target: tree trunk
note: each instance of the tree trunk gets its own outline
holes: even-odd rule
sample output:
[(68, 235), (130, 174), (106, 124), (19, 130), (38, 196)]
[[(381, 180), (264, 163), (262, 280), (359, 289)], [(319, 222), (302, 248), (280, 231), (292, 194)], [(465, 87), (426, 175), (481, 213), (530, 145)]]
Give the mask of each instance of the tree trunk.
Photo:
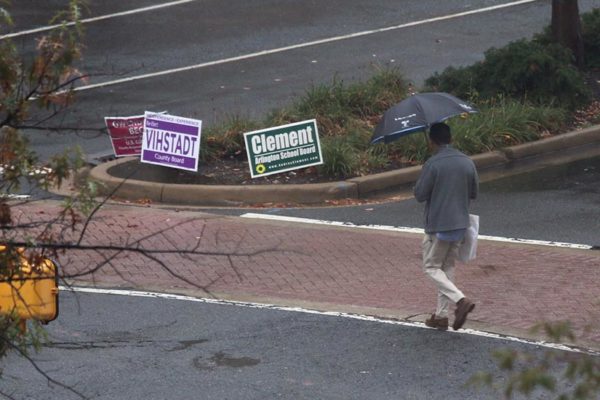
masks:
[(581, 22), (579, 14), (578, 4), (578, 0), (552, 0), (552, 12), (551, 29), (552, 35), (555, 41), (570, 49), (572, 51), (576, 65), (580, 68), (583, 68), (584, 59), (583, 44), (581, 28)]

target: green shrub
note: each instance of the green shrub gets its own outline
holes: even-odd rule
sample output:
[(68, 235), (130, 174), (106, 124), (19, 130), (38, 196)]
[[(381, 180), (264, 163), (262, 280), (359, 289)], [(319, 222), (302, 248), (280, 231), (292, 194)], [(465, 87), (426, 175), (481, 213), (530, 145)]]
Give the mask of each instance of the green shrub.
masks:
[[(393, 70), (379, 72), (369, 80), (347, 86), (335, 79), (331, 85), (314, 86), (299, 100), (292, 105), (272, 112), (262, 124), (235, 117), (218, 126), (207, 129), (203, 135), (202, 159), (245, 158), (243, 133), (265, 127), (281, 125), (306, 119), (317, 118), (324, 164), (316, 168), (321, 176), (340, 179), (371, 173), (383, 169), (391, 164), (398, 165), (423, 163), (430, 155), (425, 134), (421, 132), (409, 135), (389, 144), (369, 145), (374, 128), (384, 111), (407, 96), (407, 87), (400, 74)], [(559, 131), (565, 124), (567, 113), (564, 109), (521, 101), (510, 97), (492, 95), (490, 89), (481, 83), (483, 74), (488, 72), (490, 80), (495, 79), (485, 63), (497, 59), (498, 72), (509, 68), (509, 63), (520, 57), (524, 58), (531, 45), (523, 41), (510, 46), (511, 58), (496, 50), (486, 53), (486, 61), (475, 67), (456, 69), (451, 68), (439, 82), (463, 87), (467, 97), (476, 99), (480, 112), (465, 119), (453, 118), (448, 122), (452, 126), (455, 146), (468, 154), (475, 154), (537, 139), (543, 134)], [(537, 69), (543, 71), (546, 64), (551, 62), (545, 54), (538, 54)], [(508, 77), (502, 84), (508, 87), (511, 82), (519, 81), (515, 72), (515, 77)], [(531, 56), (528, 60), (530, 67), (536, 58)], [(538, 77), (531, 77), (538, 84)]]
[(327, 118), (335, 125), (342, 125), (346, 122), (350, 115), (350, 111), (348, 97), (348, 91), (345, 87), (343, 82), (336, 79), (335, 78), (331, 85), (324, 84), (311, 87), (305, 94), (305, 95), (295, 106), (295, 112), (301, 119), (316, 118), (320, 119)]
[(200, 149), (200, 160), (205, 161), (228, 158), (240, 158), (246, 155), (243, 133), (259, 129), (259, 124), (249, 119), (245, 119), (238, 116), (233, 116), (223, 123), (206, 129), (203, 133), (201, 138), (202, 142)]
[(582, 15), (582, 34), (584, 45), (584, 50), (585, 64), (587, 68), (600, 68), (600, 9), (597, 8), (592, 11)]
[(408, 85), (398, 70), (394, 69), (382, 69), (366, 81), (347, 84), (336, 78), (329, 84), (314, 85), (308, 89), (304, 95), (290, 106), (272, 112), (267, 118), (268, 123), (274, 126), (302, 120), (316, 118), (320, 132), (323, 136), (344, 134), (348, 125), (355, 124), (357, 120), (371, 120), (378, 119), (385, 110), (402, 99), (407, 95)]
[(347, 126), (343, 138), (344, 143), (356, 154), (357, 162), (354, 166), (353, 175), (360, 175), (367, 174), (373, 170), (383, 169), (390, 162), (388, 150), (385, 146), (371, 146), (370, 141), (373, 134), (373, 128), (368, 124), (358, 119), (352, 119)]
[[(558, 131), (564, 126), (567, 116), (566, 110), (545, 106), (535, 106), (522, 103), (513, 99), (497, 98), (480, 105), (480, 113), (471, 114), (466, 118), (453, 118), (448, 121), (453, 133), (453, 145), (467, 154), (478, 154), (517, 144), (535, 140), (545, 133)], [(371, 147), (387, 149), (387, 159), (400, 158), (407, 163), (423, 163), (430, 155), (427, 144), (426, 135), (422, 132), (417, 132), (389, 144), (383, 144)]]
[[(589, 12), (585, 13), (581, 15), (581, 20), (582, 38), (584, 50), (584, 68), (589, 69), (600, 68), (600, 8), (596, 8)], [(535, 35), (533, 40), (543, 45), (547, 45), (554, 42), (550, 26), (548, 26), (540, 33)]]
[(320, 134), (325, 135), (332, 135), (341, 134), (342, 128), (347, 122), (351, 115), (351, 113), (348, 103), (348, 91), (343, 82), (336, 79), (330, 84), (312, 85), (301, 98), (289, 106), (272, 112), (267, 118), (268, 124), (274, 126), (315, 118), (319, 127)]
[(324, 164), (317, 167), (320, 174), (331, 177), (345, 178), (356, 174), (360, 166), (358, 154), (347, 142), (344, 136), (329, 136), (321, 139), (322, 154)]
[(371, 173), (369, 172), (385, 168), (386, 166), (390, 164), (390, 159), (387, 151), (381, 146), (373, 146), (361, 153), (360, 158), (361, 174), (365, 173), (366, 174)]
[(569, 109), (573, 109), (589, 100), (590, 94), (585, 85), (583, 76), (571, 63), (571, 56), (568, 50), (557, 44), (544, 45), (537, 41), (519, 40), (501, 48), (492, 48), (485, 52), (484, 60), (468, 67), (456, 68), (448, 68), (440, 74), (437, 73), (425, 81), (426, 89), (450, 92), (460, 97), (471, 99), (474, 95), (485, 100), (501, 95), (545, 105), (555, 104)]
[(453, 137), (455, 146), (468, 154), (476, 154), (539, 139), (542, 134), (559, 130), (564, 124), (568, 114), (562, 109), (544, 106), (533, 106), (510, 99), (500, 98), (481, 106), (479, 113), (470, 115), (467, 119), (456, 118), (450, 121), (453, 132)]
[(366, 81), (357, 83), (349, 87), (347, 98), (349, 110), (354, 117), (365, 119), (370, 119), (374, 117), (378, 117), (386, 110), (403, 99), (408, 95), (408, 85), (400, 72), (396, 69), (382, 69)]
[(441, 73), (437, 72), (427, 79), (426, 78), (424, 92), (435, 91), (451, 93), (463, 99), (473, 101), (478, 96), (476, 87), (480, 85), (478, 76), (480, 67), (479, 64), (475, 64), (467, 67), (448, 67)]
[(422, 132), (418, 132), (401, 138), (391, 144), (386, 145), (382, 143), (382, 146), (390, 146), (390, 156), (395, 155), (399, 158), (403, 159), (405, 163), (416, 164), (423, 163), (430, 155), (426, 138), (426, 134)]

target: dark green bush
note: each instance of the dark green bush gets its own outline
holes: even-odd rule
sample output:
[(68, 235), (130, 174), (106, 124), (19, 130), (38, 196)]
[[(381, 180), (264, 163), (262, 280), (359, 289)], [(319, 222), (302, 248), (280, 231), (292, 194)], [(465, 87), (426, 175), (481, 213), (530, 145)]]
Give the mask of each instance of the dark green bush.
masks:
[(437, 72), (425, 81), (425, 86), (424, 91), (436, 91), (452, 93), (459, 97), (472, 100), (477, 95), (473, 92), (478, 85), (479, 87), (479, 82), (474, 81), (475, 77), (479, 74), (480, 65), (476, 64), (471, 66), (458, 68), (450, 66), (445, 69), (441, 74)]
[(459, 68), (448, 68), (443, 72), (427, 79), (425, 83), (427, 90), (435, 90), (449, 92), (461, 97), (471, 99), (475, 96), (482, 99), (489, 99), (501, 95), (532, 102), (537, 104), (558, 105), (572, 110), (588, 101), (590, 95), (585, 85), (583, 75), (572, 65), (570, 51), (557, 44), (544, 45), (538, 41), (521, 40), (513, 42), (502, 48), (492, 48), (485, 52), (484, 60), (470, 66)]
[[(500, 97), (480, 104), (478, 113), (470, 115), (466, 118), (453, 118), (447, 121), (452, 129), (454, 146), (467, 154), (473, 155), (539, 139), (542, 134), (559, 131), (563, 128), (567, 115), (566, 110), (545, 106), (535, 106), (528, 104), (524, 104), (519, 101)], [(424, 133), (419, 132), (402, 138), (390, 144), (382, 144), (388, 151), (388, 157), (400, 157), (407, 163), (423, 163), (430, 155)]]
[(202, 142), (200, 149), (200, 159), (205, 162), (212, 160), (232, 158), (244, 158), (246, 154), (243, 133), (259, 129), (259, 124), (249, 119), (245, 119), (238, 116), (233, 116), (221, 124), (206, 129), (201, 138)]
[(408, 86), (398, 69), (382, 69), (366, 81), (347, 84), (336, 78), (329, 84), (314, 85), (307, 90), (305, 95), (288, 107), (274, 111), (267, 119), (267, 124), (273, 126), (308, 119), (317, 118), (320, 134), (324, 136), (344, 134), (348, 125), (352, 125), (357, 120), (365, 120), (378, 119), (385, 110), (406, 97)]
[(347, 142), (343, 136), (329, 136), (321, 139), (322, 152), (324, 164), (317, 166), (320, 174), (331, 177), (345, 178), (356, 174), (360, 166), (358, 155), (356, 150)]
[(357, 83), (349, 87), (347, 99), (349, 109), (353, 116), (362, 119), (369, 119), (374, 117), (378, 117), (386, 110), (406, 97), (408, 93), (408, 85), (400, 72), (396, 69), (382, 69), (366, 81)]
[[(581, 14), (582, 36), (584, 51), (584, 67), (587, 69), (591, 69), (600, 68), (600, 8), (596, 8), (590, 12)], [(547, 45), (553, 42), (551, 27), (547, 26), (542, 32), (534, 36), (534, 40), (544, 45)]]
[(453, 138), (455, 146), (468, 154), (476, 154), (539, 139), (543, 133), (555, 132), (560, 130), (563, 126), (566, 118), (566, 112), (562, 109), (544, 106), (531, 106), (512, 99), (498, 98), (481, 105), (479, 113), (470, 115), (468, 119), (455, 118), (450, 121), (454, 134)]
[[(408, 88), (398, 73), (392, 70), (379, 72), (367, 81), (346, 85), (335, 79), (332, 84), (313, 87), (293, 105), (275, 111), (261, 123), (234, 117), (219, 125), (208, 129), (203, 134), (202, 161), (227, 158), (243, 159), (245, 155), (243, 133), (254, 130), (312, 118), (317, 118), (324, 163), (316, 168), (322, 177), (343, 179), (382, 170), (392, 164), (396, 166), (422, 163), (430, 155), (424, 132), (413, 134), (389, 144), (370, 145), (370, 140), (375, 126), (386, 109), (408, 96)], [(564, 109), (548, 106), (541, 106), (507, 97), (491, 95), (491, 89), (488, 100), (480, 98), (476, 103), (480, 111), (466, 119), (454, 118), (449, 121), (452, 126), (456, 147), (471, 155), (537, 139), (543, 134), (559, 131), (564, 125), (567, 113)], [(484, 73), (474, 68), (453, 69), (444, 83), (452, 82), (456, 85), (464, 82), (463, 75), (469, 78), (464, 86), (466, 95), (476, 94), (472, 89)], [(487, 56), (489, 60), (501, 59), (495, 64), (510, 63), (503, 56), (488, 51)], [(543, 70), (546, 58), (542, 55), (536, 65), (536, 69)], [(520, 48), (516, 55), (522, 58), (529, 47)], [(490, 73), (488, 78), (501, 80)], [(499, 82), (507, 87), (509, 83)], [(483, 84), (479, 86), (489, 91)], [(476, 68), (489, 68), (483, 65)]]
[(582, 15), (582, 34), (584, 45), (584, 52), (585, 64), (587, 68), (600, 68), (600, 9), (597, 8), (590, 12)]

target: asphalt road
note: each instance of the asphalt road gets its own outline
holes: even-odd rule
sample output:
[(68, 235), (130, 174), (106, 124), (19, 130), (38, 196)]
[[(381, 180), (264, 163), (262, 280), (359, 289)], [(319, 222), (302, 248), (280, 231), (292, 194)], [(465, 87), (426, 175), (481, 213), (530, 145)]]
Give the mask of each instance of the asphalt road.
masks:
[[(509, 8), (348, 38), (343, 35), (405, 24), (494, 5), (501, 1), (383, 1), (333, 0), (329, 2), (268, 0), (245, 1), (197, 0), (160, 9), (86, 23), (86, 50), (82, 69), (95, 74), (86, 85), (99, 83), (105, 86), (81, 89), (76, 106), (65, 116), (64, 124), (101, 129), (105, 115), (138, 115), (147, 110), (167, 110), (172, 114), (203, 119), (208, 125), (234, 114), (258, 118), (272, 108), (290, 103), (312, 85), (331, 81), (334, 76), (347, 81), (364, 78), (379, 66), (397, 66), (418, 86), (427, 76), (450, 65), (468, 64), (481, 59), (485, 50), (537, 32), (550, 21), (550, 3), (538, 1)], [(49, 326), (51, 344), (34, 357), (48, 374), (94, 398), (127, 399), (156, 398), (200, 398), (379, 399), (400, 398), (429, 399), (499, 398), (488, 392), (475, 392), (462, 386), (472, 373), (493, 367), (489, 351), (500, 343), (488, 339), (385, 324), (305, 314), (171, 301), (88, 295), (62, 295), (60, 318)], [(474, 210), (482, 215), (482, 233), (594, 244), (597, 222), (598, 160), (588, 167), (578, 167), (559, 181), (548, 179), (548, 186), (534, 189), (524, 183), (515, 191), (509, 182), (484, 187)], [(390, 203), (329, 209), (273, 210), (269, 212), (372, 224), (420, 226), (421, 207), (411, 200)], [(46, 382), (26, 361), (12, 354), (5, 364), (0, 387), (19, 398), (74, 398), (71, 393)], [(32, 146), (43, 158), (78, 143), (88, 154), (107, 154), (111, 149), (108, 138), (82, 134), (46, 135), (30, 132)], [(63, 1), (20, 0), (13, 3), (18, 30), (39, 27)], [(93, 17), (151, 5), (156, 1), (91, 1)], [(189, 66), (194, 69), (137, 79), (141, 75)], [(15, 37), (18, 44), (31, 49), (35, 34)], [(596, 2), (580, 0), (581, 11), (589, 10)], [(514, 204), (528, 209), (516, 220)], [(340, 40), (304, 46), (314, 41), (329, 38)], [(584, 181), (589, 191), (574, 183)], [(111, 84), (122, 77), (130, 81)], [(267, 54), (254, 54), (267, 50), (277, 50)]]
[[(104, 18), (84, 23), (86, 35), (82, 70), (94, 74), (79, 93), (76, 105), (65, 117), (64, 124), (102, 129), (104, 115), (140, 115), (146, 110), (167, 110), (173, 114), (203, 119), (206, 126), (232, 115), (262, 116), (269, 110), (290, 103), (312, 85), (331, 81), (334, 77), (350, 81), (364, 78), (381, 66), (397, 66), (417, 85), (433, 73), (451, 65), (469, 64), (481, 59), (485, 50), (539, 32), (549, 21), (551, 8), (547, 1), (534, 1), (490, 11), (486, 7), (512, 3), (497, 1), (378, 1), (338, 0), (325, 2), (280, 0), (259, 0), (251, 2), (235, 2), (187, 0), (171, 3), (144, 1), (92, 1), (86, 18)], [(482, 186), (482, 196), (474, 205), (474, 211), (482, 214), (482, 234), (582, 243), (598, 245), (598, 219), (594, 212), (598, 162), (593, 160), (591, 170), (575, 172), (572, 188), (535, 188), (499, 182), (506, 188)], [(421, 208), (410, 200), (392, 204), (331, 210), (284, 210), (287, 215), (369, 224), (420, 226)], [(92, 157), (112, 152), (107, 136), (93, 133), (45, 134), (30, 132), (32, 146), (44, 158), (77, 143)], [(42, 28), (51, 14), (68, 1), (21, 0), (13, 5), (15, 42), (29, 49), (40, 32), (18, 34), (24, 30)], [(589, 11), (598, 2), (579, 0), (581, 12)], [(575, 186), (580, 178), (586, 181), (587, 192)], [(143, 8), (162, 4), (171, 6), (149, 10)], [(522, 218), (514, 220), (515, 207), (519, 208)], [(186, 67), (193, 69), (176, 72), (168, 70)], [(126, 15), (117, 14), (128, 10), (134, 12)], [(477, 12), (469, 15), (457, 15), (466, 12)], [(369, 32), (355, 37), (348, 35)]]
[[(503, 348), (527, 351), (538, 356), (548, 350), (533, 345), (385, 323), (287, 311), (258, 309), (175, 300), (107, 295), (62, 293), (60, 318), (48, 326), (49, 341), (33, 359), (53, 379), (92, 399), (238, 399), (345, 399), (387, 400), (392, 399), (498, 399), (500, 393), (464, 386), (470, 377), (479, 371), (492, 372), (497, 379), (505, 379), (489, 355), (494, 349)], [(4, 362), (0, 390), (19, 399), (76, 399), (76, 394), (48, 381), (35, 371), (29, 362), (13, 353)]]
[[(600, 247), (600, 220), (597, 215), (600, 204), (600, 156), (557, 165), (540, 164), (538, 170), (509, 176), (481, 184), (479, 197), (472, 204), (471, 212), (480, 215), (480, 231), (481, 235), (582, 244)], [(391, 194), (376, 202), (353, 206), (282, 208), (268, 208), (255, 210), (241, 209), (209, 209), (208, 211), (219, 214), (240, 215), (248, 212), (351, 223), (357, 225), (377, 225), (418, 228), (423, 228), (423, 206), (414, 199), (410, 190), (404, 192)]]
[[(469, 64), (482, 59), (484, 50), (535, 34), (549, 23), (551, 8), (547, 1), (533, 1), (488, 12), (484, 8), (509, 3), (489, 0), (415, 1), (381, 0), (377, 1), (341, 0), (330, 1), (260, 0), (249, 2), (237, 2), (217, 0), (179, 2), (169, 7), (123, 15), (113, 14), (160, 3), (145, 1), (120, 2), (116, 1), (90, 2), (91, 17), (110, 16), (84, 24), (86, 30), (85, 51), (81, 69), (93, 75), (79, 93), (76, 103), (60, 122), (65, 125), (100, 129), (105, 116), (139, 115), (146, 111), (167, 111), (171, 114), (202, 119), (206, 126), (235, 115), (259, 118), (271, 109), (291, 103), (309, 87), (337, 79), (351, 81), (368, 77), (378, 67), (397, 66), (417, 87), (430, 75), (451, 65)], [(31, 144), (44, 158), (77, 143), (90, 155), (106, 154), (112, 151), (108, 138), (89, 133), (50, 135), (31, 132)], [(16, 32), (40, 27), (50, 14), (68, 1), (45, 1), (23, 0), (13, 5)], [(12, 39), (26, 50), (31, 49), (40, 33), (18, 35)], [(594, 0), (579, 0), (581, 12), (589, 11), (594, 4)], [(191, 68), (183, 71), (169, 71), (176, 68)]]

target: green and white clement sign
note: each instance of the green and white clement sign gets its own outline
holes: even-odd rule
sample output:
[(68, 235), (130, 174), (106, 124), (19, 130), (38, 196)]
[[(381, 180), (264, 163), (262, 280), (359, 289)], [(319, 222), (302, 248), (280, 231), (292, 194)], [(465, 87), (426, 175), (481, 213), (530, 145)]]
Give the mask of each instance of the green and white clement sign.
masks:
[(245, 133), (244, 135), (251, 176), (254, 178), (316, 165), (323, 163), (316, 121), (315, 119), (266, 129)]

